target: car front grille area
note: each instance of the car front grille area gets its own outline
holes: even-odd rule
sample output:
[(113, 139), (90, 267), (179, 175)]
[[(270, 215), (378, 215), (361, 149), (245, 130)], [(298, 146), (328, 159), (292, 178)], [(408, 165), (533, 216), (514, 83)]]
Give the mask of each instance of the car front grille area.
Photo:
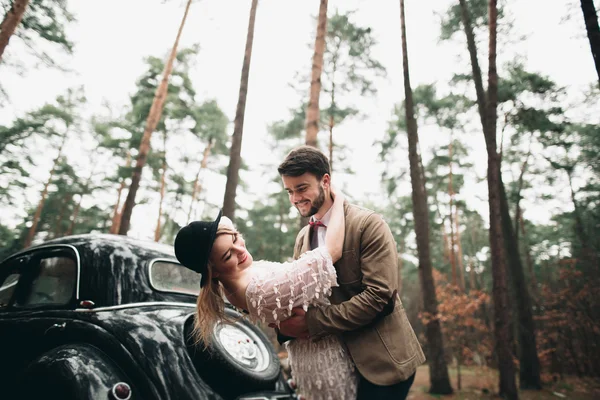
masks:
[(295, 395), (287, 394), (268, 394), (264, 393), (266, 394), (254, 395), (248, 395), (240, 397), (236, 400), (295, 400), (299, 398)]

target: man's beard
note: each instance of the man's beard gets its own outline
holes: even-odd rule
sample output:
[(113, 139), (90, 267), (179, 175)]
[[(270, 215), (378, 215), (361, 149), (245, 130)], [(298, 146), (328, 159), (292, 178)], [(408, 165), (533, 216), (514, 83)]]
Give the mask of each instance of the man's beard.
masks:
[(322, 187), (320, 185), (319, 188), (319, 194), (315, 200), (311, 202), (311, 207), (309, 211), (305, 214), (302, 214), (298, 208), (297, 208), (300, 213), (302, 217), (310, 217), (316, 214), (323, 205), (325, 201), (325, 193)]

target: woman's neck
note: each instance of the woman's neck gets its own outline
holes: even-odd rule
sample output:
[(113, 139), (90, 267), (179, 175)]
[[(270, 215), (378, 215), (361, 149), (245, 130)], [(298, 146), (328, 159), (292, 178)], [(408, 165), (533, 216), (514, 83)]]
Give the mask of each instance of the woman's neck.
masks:
[(234, 276), (224, 277), (220, 279), (225, 291), (225, 295), (230, 302), (230, 303), (239, 308), (246, 310), (248, 309), (246, 299), (246, 290), (252, 277), (252, 268), (248, 267)]

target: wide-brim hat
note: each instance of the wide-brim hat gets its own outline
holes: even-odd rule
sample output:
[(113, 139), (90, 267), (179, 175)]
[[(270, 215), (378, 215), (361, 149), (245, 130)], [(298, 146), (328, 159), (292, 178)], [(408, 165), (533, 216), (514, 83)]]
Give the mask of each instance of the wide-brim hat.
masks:
[(216, 237), (219, 224), (222, 214), (220, 209), (217, 218), (213, 221), (195, 221), (180, 229), (175, 239), (174, 246), (175, 254), (179, 262), (186, 267), (201, 274), (201, 279), (200, 286), (203, 287), (207, 282), (209, 257)]

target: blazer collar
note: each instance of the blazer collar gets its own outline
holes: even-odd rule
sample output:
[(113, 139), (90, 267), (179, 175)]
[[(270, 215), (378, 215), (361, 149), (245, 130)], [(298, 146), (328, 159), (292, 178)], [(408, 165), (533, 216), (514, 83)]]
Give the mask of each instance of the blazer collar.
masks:
[[(312, 231), (312, 227), (308, 226), (303, 236), (301, 249), (300, 250), (300, 255), (301, 255), (310, 250), (311, 250), (310, 245), (310, 236)], [(347, 200), (345, 200), (344, 203), (344, 213), (345, 219), (348, 212), (348, 208), (349, 204)]]

